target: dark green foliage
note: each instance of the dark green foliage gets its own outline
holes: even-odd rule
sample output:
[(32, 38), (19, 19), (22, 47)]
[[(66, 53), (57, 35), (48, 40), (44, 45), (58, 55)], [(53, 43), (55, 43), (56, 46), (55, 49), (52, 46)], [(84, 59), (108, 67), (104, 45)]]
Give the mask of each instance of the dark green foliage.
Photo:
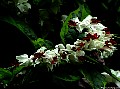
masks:
[[(79, 17), (79, 19), (82, 21), (84, 18), (90, 14), (90, 11), (89, 8), (86, 6), (86, 4), (81, 4), (79, 5), (79, 8), (70, 13), (66, 19), (66, 21), (63, 24), (62, 28), (61, 28), (60, 37), (61, 37), (63, 43), (65, 44), (66, 43), (68, 42), (69, 43), (69, 39), (71, 42), (74, 42), (77, 38), (76, 37), (78, 34), (75, 34), (75, 31), (73, 31), (73, 29), (72, 30), (68, 28), (68, 23), (70, 21), (70, 19), (74, 18), (74, 17)], [(71, 32), (68, 31), (70, 30)], [(79, 35), (80, 38), (80, 35)], [(64, 39), (67, 38), (67, 39)], [(73, 34), (71, 35), (71, 34)], [(66, 40), (68, 40), (66, 41)], [(75, 30), (76, 30), (76, 29)], [(75, 36), (76, 35), (76, 36)], [(74, 39), (74, 40), (73, 40)]]
[(92, 68), (90, 65), (90, 69), (84, 67), (85, 69), (81, 71), (84, 76), (89, 82), (89, 83), (93, 88), (94, 89), (100, 89), (100, 88), (105, 86), (106, 84), (105, 77), (102, 75), (100, 73), (97, 69), (98, 68)]
[[(15, 60), (15, 56), (26, 53), (29, 54), (33, 54), (36, 50), (42, 46), (46, 46), (49, 49), (53, 49), (56, 44), (62, 43), (67, 44), (65, 43), (73, 44), (73, 42), (75, 42), (77, 38), (82, 39), (80, 38), (84, 37), (84, 33), (80, 33), (74, 28), (69, 28), (68, 25), (68, 21), (72, 18), (76, 16), (78, 16), (80, 20), (83, 20), (86, 16), (90, 14), (93, 16), (98, 17), (99, 20), (101, 20), (101, 23), (105, 24), (106, 27), (110, 28), (112, 34), (113, 33), (118, 34), (117, 37), (119, 37), (120, 21), (120, 0), (71, 0), (73, 1), (67, 0), (28, 0), (28, 1), (31, 5), (31, 9), (26, 13), (22, 13), (18, 14), (19, 10), (16, 6), (16, 0), (11, 1), (9, 0), (1, 0), (0, 3), (0, 13), (1, 11), (0, 20), (0, 25), (1, 31), (0, 29), (1, 52), (0, 67), (6, 67), (11, 66), (12, 62), (13, 64)], [(49, 87), (54, 88), (60, 88), (73, 89), (73, 88), (77, 89), (81, 89), (81, 88), (78, 84), (79, 81), (80, 83), (81, 78), (84, 77), (89, 81), (90, 85), (88, 83), (88, 86), (92, 85), (92, 88), (96, 89), (102, 87), (100, 86), (105, 86), (106, 82), (103, 75), (99, 74), (104, 71), (105, 71), (111, 75), (113, 77), (117, 79), (114, 75), (112, 75), (108, 67), (104, 66), (103, 66), (93, 59), (88, 56), (86, 56), (88, 59), (91, 63), (88, 63), (85, 62), (85, 65), (80, 66), (76, 63), (71, 65), (60, 65), (59, 67), (55, 67), (55, 70), (52, 72), (48, 71), (46, 67), (42, 66), (37, 67), (35, 68), (31, 67), (27, 68), (25, 66), (21, 66), (14, 68), (8, 69), (0, 68), (0, 82), (4, 82), (2, 87), (2, 83), (0, 86), (0, 89), (4, 86), (7, 89), (19, 89), (30, 88), (39, 89), (43, 87), (45, 88)], [(110, 68), (117, 69), (115, 70), (120, 69), (120, 62), (119, 60), (120, 56), (119, 45), (118, 46), (117, 44), (118, 49), (111, 58), (113, 60), (106, 59), (107, 64)], [(61, 22), (61, 15), (68, 15), (68, 17), (64, 23)], [(17, 76), (23, 69), (27, 70), (27, 73), (22, 75)], [(6, 87), (5, 84), (9, 84), (11, 86)], [(120, 40), (116, 39), (118, 43), (119, 44)], [(98, 65), (94, 65), (90, 64), (95, 63)], [(84, 83), (83, 86), (85, 86)]]

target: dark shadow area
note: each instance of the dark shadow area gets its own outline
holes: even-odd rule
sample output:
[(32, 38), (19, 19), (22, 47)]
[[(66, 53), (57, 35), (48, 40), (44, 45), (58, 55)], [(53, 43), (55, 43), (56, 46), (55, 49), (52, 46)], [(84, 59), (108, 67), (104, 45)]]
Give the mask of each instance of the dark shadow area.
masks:
[(20, 31), (15, 27), (5, 22), (1, 21), (0, 22), (0, 29), (1, 27), (0, 32), (0, 45), (1, 43), (0, 48), (1, 51), (0, 56), (0, 67), (5, 67), (9, 66), (12, 62), (14, 62), (17, 55), (26, 54), (24, 53), (29, 54), (33, 54), (31, 53), (35, 52), (35, 48), (34, 47), (26, 36)]

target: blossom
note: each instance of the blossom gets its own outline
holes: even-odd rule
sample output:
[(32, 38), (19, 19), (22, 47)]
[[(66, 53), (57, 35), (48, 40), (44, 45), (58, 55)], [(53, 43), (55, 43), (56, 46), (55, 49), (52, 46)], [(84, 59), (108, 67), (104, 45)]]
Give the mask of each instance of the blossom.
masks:
[[(46, 62), (51, 63), (53, 60), (55, 56), (56, 58), (56, 54), (54, 50), (48, 50), (42, 55), (46, 55), (42, 58), (45, 58), (46, 60)], [(55, 60), (54, 59), (54, 61), (55, 61)]]
[(16, 58), (20, 64), (21, 65), (23, 65), (28, 66), (30, 65), (34, 62), (30, 59), (32, 58), (29, 58), (27, 54), (22, 54), (24, 55), (16, 56)]
[[(84, 19), (83, 20), (81, 24), (82, 26), (86, 27), (90, 25), (91, 21), (91, 20), (93, 17), (91, 15), (89, 15)], [(97, 17), (94, 17), (94, 19), (95, 18)]]
[(48, 48), (44, 47), (41, 47), (41, 48), (36, 51), (39, 52), (46, 52), (44, 51)]
[[(41, 47), (32, 55), (29, 58), (27, 54), (25, 54), (20, 56), (16, 56), (16, 58), (21, 64), (25, 64), (29, 62), (33, 64), (30, 65), (35, 65), (39, 64), (46, 63), (49, 69), (53, 70), (53, 67), (60, 64), (63, 61), (67, 61), (65, 62), (70, 63), (71, 60), (75, 62), (80, 62), (84, 61), (86, 53), (88, 50), (93, 57), (93, 58), (98, 59), (98, 62), (104, 62), (104, 59), (107, 58), (108, 58), (113, 55), (114, 51), (118, 49), (114, 46), (116, 43), (114, 39), (112, 34), (108, 33), (105, 32), (108, 31), (107, 27), (102, 24), (98, 19), (97, 21), (97, 17), (93, 17), (90, 15), (89, 15), (82, 21), (80, 21), (78, 17), (73, 18), (69, 21), (68, 25), (72, 27), (76, 27), (76, 28), (80, 34), (84, 29), (84, 28), (88, 29), (85, 33), (84, 37), (80, 39), (78, 39), (71, 45), (72, 44), (67, 44), (65, 45), (61, 43), (56, 45), (55, 48), (50, 50), (45, 47)], [(95, 53), (92, 52), (95, 51)]]
[(81, 33), (85, 27), (86, 27), (90, 24), (92, 16), (90, 15), (88, 15), (83, 21), (79, 21), (79, 18), (77, 17), (71, 19), (70, 21), (72, 21), (72, 25), (70, 22), (69, 25), (71, 26), (75, 26), (77, 30)]
[(85, 56), (85, 52), (81, 50), (77, 51), (76, 50), (76, 55), (77, 57), (81, 56)]
[(30, 8), (31, 10), (31, 6), (28, 2), (28, 0), (18, 0), (17, 5), (17, 6), (21, 12), (27, 12)]
[(104, 47), (105, 43), (106, 42), (101, 41), (96, 39), (97, 40), (90, 40), (89, 48), (87, 48), (91, 50), (94, 49), (99, 49)]

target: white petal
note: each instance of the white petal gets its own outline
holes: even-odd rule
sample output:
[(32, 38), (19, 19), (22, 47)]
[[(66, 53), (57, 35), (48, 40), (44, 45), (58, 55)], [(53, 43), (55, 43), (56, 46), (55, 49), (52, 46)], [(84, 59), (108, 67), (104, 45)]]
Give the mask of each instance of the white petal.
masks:
[(61, 49), (65, 49), (65, 46), (62, 44), (58, 44), (58, 47)]
[(27, 3), (26, 3), (23, 5), (27, 7), (27, 9), (31, 9), (31, 4)]
[(18, 4), (17, 6), (21, 12), (27, 12), (30, 8), (31, 10), (31, 5), (29, 3), (25, 3), (23, 4)]
[(23, 3), (28, 2), (28, 0), (18, 0), (18, 3), (22, 4)]
[(85, 52), (81, 50), (80, 51), (76, 51), (76, 56), (84, 56), (85, 54)]
[(22, 54), (24, 55), (16, 56), (16, 59), (23, 59), (28, 58), (28, 55), (26, 54)]
[(38, 52), (43, 52), (48, 48), (44, 47), (41, 47), (41, 48), (36, 51)]
[(77, 17), (75, 18), (74, 18), (71, 20), (77, 23), (80, 23), (79, 18)]
[(90, 15), (88, 15), (82, 22), (83, 25), (86, 26), (90, 24), (91, 22), (92, 16)]
[(81, 33), (83, 31), (84, 27), (80, 24), (79, 23), (76, 27), (77, 30)]
[(71, 45), (70, 44), (66, 44), (66, 49), (71, 50)]

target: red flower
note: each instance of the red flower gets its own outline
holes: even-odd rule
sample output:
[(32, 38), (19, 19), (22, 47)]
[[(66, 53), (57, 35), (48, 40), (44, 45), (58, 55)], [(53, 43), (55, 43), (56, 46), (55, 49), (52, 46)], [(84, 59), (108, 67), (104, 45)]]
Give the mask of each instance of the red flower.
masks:
[(107, 33), (105, 34), (110, 34), (110, 30), (107, 28), (102, 29)]
[(96, 34), (98, 33), (93, 34), (93, 35), (89, 33), (88, 35), (87, 33), (87, 37), (84, 37), (83, 40), (91, 41), (90, 40), (90, 38), (94, 40), (94, 39), (98, 39), (100, 37)]
[(110, 39), (110, 41), (105, 41), (106, 46), (107, 46), (111, 45), (108, 43), (112, 43), (110, 44), (114, 45), (118, 43), (113, 39)]
[(37, 53), (34, 53), (34, 57), (32, 59), (34, 63), (36, 59), (39, 58), (43, 57), (44, 55), (43, 56), (44, 52), (40, 53), (41, 52)]
[(105, 41), (106, 46), (109, 46), (109, 41)]
[(67, 55), (64, 51), (61, 55), (62, 59), (66, 59)]
[(91, 23), (98, 24), (96, 23), (102, 22), (96, 19), (97, 18), (92, 18), (91, 21)]
[(77, 26), (76, 22), (75, 22), (71, 20), (68, 22), (69, 27), (70, 26)]
[(92, 35), (92, 39), (98, 39), (100, 37), (96, 34), (98, 33), (96, 33)]
[(78, 44), (80, 45), (78, 46), (82, 47), (86, 44), (82, 42)]
[(35, 53), (34, 56), (34, 58), (40, 58), (45, 55), (42, 55), (45, 53), (41, 52), (43, 53), (38, 52), (40, 53)]
[(110, 41), (112, 44), (113, 45), (117, 44), (117, 43), (114, 39), (110, 39)]

